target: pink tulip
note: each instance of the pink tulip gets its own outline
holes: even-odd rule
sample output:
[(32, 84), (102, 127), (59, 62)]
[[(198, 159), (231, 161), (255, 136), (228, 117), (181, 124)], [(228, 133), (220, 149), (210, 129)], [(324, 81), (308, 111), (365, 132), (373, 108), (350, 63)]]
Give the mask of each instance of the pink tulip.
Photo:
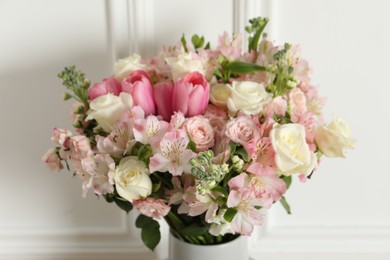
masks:
[(169, 81), (170, 82), (156, 84), (154, 87), (154, 98), (157, 109), (157, 114), (162, 116), (164, 120), (169, 122), (173, 114), (172, 105), (172, 100), (173, 86), (174, 88), (173, 82)]
[(111, 93), (117, 96), (118, 96), (121, 91), (121, 86), (114, 77), (110, 77), (110, 78), (103, 79), (103, 81), (99, 83), (95, 83), (88, 91), (89, 96), (91, 101), (100, 96), (105, 95), (109, 93)]
[(134, 104), (136, 106), (140, 106), (144, 111), (146, 115), (156, 114), (156, 109), (153, 96), (153, 88), (152, 83), (149, 76), (146, 72), (141, 70), (138, 70), (133, 72), (127, 77), (122, 81), (122, 92), (128, 93), (132, 95)]
[(209, 98), (210, 86), (203, 75), (198, 72), (193, 72), (188, 74), (179, 80), (176, 84), (173, 89), (172, 101), (172, 105), (173, 111), (178, 112), (182, 112), (186, 117), (191, 117), (204, 114), (206, 108), (209, 102)]

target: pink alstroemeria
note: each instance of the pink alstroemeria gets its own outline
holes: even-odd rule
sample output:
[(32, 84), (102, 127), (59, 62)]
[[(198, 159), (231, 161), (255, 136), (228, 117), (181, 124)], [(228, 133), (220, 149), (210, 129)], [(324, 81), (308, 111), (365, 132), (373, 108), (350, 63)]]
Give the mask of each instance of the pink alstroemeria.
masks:
[(236, 35), (232, 37), (226, 32), (222, 33), (224, 34), (218, 37), (218, 48), (217, 48), (221, 53), (224, 56), (230, 60), (234, 60), (238, 59), (241, 55), (242, 47), (242, 36), (240, 35)]
[(144, 144), (150, 144), (154, 150), (158, 149), (159, 143), (161, 139), (169, 128), (169, 123), (158, 119), (156, 116), (151, 115), (144, 119), (136, 119), (134, 122), (133, 131), (135, 140)]
[(248, 167), (246, 171), (253, 174), (250, 181), (252, 187), (254, 191), (257, 198), (265, 199), (269, 198), (271, 199), (270, 203), (263, 203), (270, 207), (274, 201), (279, 201), (281, 197), (286, 191), (286, 184), (281, 178), (277, 177), (275, 168), (264, 166), (259, 163), (253, 163)]
[[(113, 186), (114, 182), (113, 178), (115, 169), (115, 163), (111, 157), (107, 154), (98, 154), (93, 157), (89, 156), (81, 160), (81, 164), (83, 169), (85, 173), (89, 174), (90, 180), (86, 182), (86, 188), (92, 188), (96, 194), (102, 195), (114, 192), (114, 188)], [(87, 176), (84, 177), (87, 178)]]
[(250, 235), (253, 230), (255, 225), (261, 225), (263, 221), (263, 217), (258, 207), (262, 207), (263, 203), (260, 199), (256, 198), (255, 193), (253, 189), (250, 185), (250, 178), (247, 173), (241, 173), (241, 174), (231, 179), (228, 184), (230, 189), (230, 191), (227, 202), (227, 206), (230, 208), (235, 208), (237, 212), (231, 222), (232, 229), (236, 232), (242, 235)]
[(53, 142), (61, 146), (67, 145), (66, 144), (67, 139), (73, 135), (70, 130), (57, 128), (54, 128), (53, 135), (51, 139)]
[(60, 170), (64, 168), (61, 162), (61, 159), (56, 152), (55, 149), (51, 148), (46, 152), (42, 158), (43, 163), (44, 162), (51, 172), (61, 171)]
[(190, 187), (189, 187), (184, 195), (184, 200), (188, 203), (189, 209), (188, 215), (191, 216), (197, 216), (202, 214), (206, 212), (205, 218), (206, 222), (211, 223), (212, 221), (215, 217), (218, 209), (218, 205), (215, 201), (215, 194), (214, 194), (210, 191), (208, 191), (204, 194), (199, 194), (194, 186)]
[(182, 176), (178, 177), (176, 176), (172, 178), (173, 189), (172, 190), (168, 190), (167, 189), (166, 194), (169, 199), (169, 205), (180, 205), (178, 209), (178, 213), (181, 214), (188, 214), (189, 210), (189, 206), (183, 198), (185, 193), (188, 188), (194, 184), (194, 179), (192, 175), (190, 174), (183, 174)]
[(156, 220), (158, 220), (162, 218), (168, 214), (171, 208), (171, 207), (165, 204), (163, 200), (150, 197), (147, 198), (143, 200), (134, 200), (132, 203), (139, 211), (142, 214), (146, 216), (151, 217)]
[(60, 157), (66, 160), (78, 160), (84, 158), (93, 153), (91, 149), (90, 143), (88, 138), (86, 136), (82, 135), (78, 135), (76, 136), (72, 136), (66, 139), (66, 141), (60, 151)]
[(196, 156), (196, 154), (187, 148), (189, 141), (188, 137), (184, 130), (172, 130), (165, 134), (160, 143), (159, 151), (155, 155), (150, 158), (150, 162), (149, 167), (151, 173), (158, 171), (162, 172), (169, 171), (173, 176), (177, 176), (182, 175), (183, 172), (189, 173), (191, 169), (190, 160)]

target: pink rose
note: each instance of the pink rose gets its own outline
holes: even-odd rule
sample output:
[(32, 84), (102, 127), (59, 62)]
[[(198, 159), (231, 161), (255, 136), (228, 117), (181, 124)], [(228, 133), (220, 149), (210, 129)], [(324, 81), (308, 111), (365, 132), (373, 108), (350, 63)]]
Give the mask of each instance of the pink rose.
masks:
[(166, 205), (163, 200), (159, 199), (156, 199), (149, 197), (144, 200), (135, 200), (132, 202), (135, 207), (140, 211), (140, 213), (146, 216), (151, 217), (156, 220), (160, 219), (168, 214), (170, 210), (170, 206)]
[(122, 92), (128, 93), (132, 95), (133, 101), (135, 106), (141, 106), (146, 115), (156, 114), (156, 109), (153, 96), (153, 89), (151, 81), (148, 74), (144, 71), (140, 70), (136, 70), (127, 77), (122, 81)]
[(169, 121), (171, 117), (172, 114), (173, 116), (172, 104), (172, 100), (173, 86), (174, 88), (173, 82), (169, 81), (169, 82), (160, 83), (155, 85), (154, 88), (154, 98), (157, 109), (157, 114), (162, 116), (165, 121)]
[(110, 77), (110, 78), (103, 79), (103, 81), (99, 83), (95, 83), (92, 87), (88, 89), (88, 93), (91, 101), (100, 96), (105, 95), (108, 93), (111, 93), (117, 96), (118, 96), (121, 91), (121, 86), (118, 82), (114, 77)]
[(196, 144), (197, 151), (204, 151), (213, 146), (214, 146), (215, 141), (214, 140), (214, 132), (212, 127), (208, 119), (204, 117), (200, 116), (198, 116), (187, 119), (184, 124), (184, 128), (190, 137), (192, 141)]
[(209, 102), (209, 98), (210, 86), (203, 75), (198, 72), (192, 72), (181, 78), (179, 80), (175, 85), (173, 89), (172, 101), (172, 105), (173, 111), (178, 111), (182, 112), (185, 116), (190, 117), (199, 115), (204, 113), (207, 106)]
[(224, 129), (227, 117), (226, 111), (222, 109), (211, 104), (209, 104), (206, 110), (205, 115), (205, 116), (209, 121), (216, 135), (219, 135), (223, 130)]
[(259, 138), (260, 135), (256, 124), (250, 116), (243, 114), (227, 122), (225, 134), (234, 142), (245, 146), (246, 145), (255, 141)]

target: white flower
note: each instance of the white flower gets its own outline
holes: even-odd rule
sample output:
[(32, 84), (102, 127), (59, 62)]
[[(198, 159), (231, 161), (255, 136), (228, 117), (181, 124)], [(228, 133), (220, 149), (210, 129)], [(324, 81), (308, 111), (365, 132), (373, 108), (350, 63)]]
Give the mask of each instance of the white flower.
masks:
[(311, 152), (306, 141), (305, 129), (303, 125), (297, 124), (287, 124), (283, 125), (277, 125), (271, 130), (270, 135), (272, 146), (275, 152), (275, 162), (281, 173), (282, 174), (287, 176), (295, 173), (308, 175), (317, 166), (317, 160), (315, 154)]
[(198, 59), (194, 59), (191, 53), (182, 53), (175, 57), (170, 57), (166, 58), (167, 65), (168, 64), (171, 68), (171, 72), (173, 81), (176, 82), (178, 78), (184, 76), (189, 73), (197, 71), (203, 74), (204, 76), (205, 72), (204, 66), (205, 67), (203, 60), (199, 58)]
[(255, 82), (249, 81), (243, 81), (241, 82), (237, 81), (233, 81), (232, 86), (230, 86), (231, 92), (231, 96), (228, 100), (227, 105), (230, 112), (234, 113), (238, 111), (241, 111), (245, 113), (250, 115), (257, 114), (262, 111), (264, 105), (270, 101), (271, 97), (269, 93), (267, 93), (263, 85)]
[(228, 100), (231, 96), (231, 92), (230, 88), (227, 84), (219, 83), (211, 86), (210, 97), (210, 102), (219, 107), (226, 108)]
[(345, 149), (353, 149), (356, 142), (357, 141), (350, 137), (351, 131), (349, 126), (344, 120), (340, 119), (335, 119), (326, 126), (322, 126), (317, 129), (316, 137), (315, 140), (321, 152), (328, 157), (345, 157)]
[(107, 94), (99, 97), (93, 100), (90, 104), (90, 111), (87, 120), (95, 119), (98, 123), (105, 131), (110, 132), (112, 131), (114, 127), (127, 111), (129, 113), (133, 104), (132, 96), (130, 94), (122, 92), (119, 97), (112, 94)]
[(136, 70), (144, 70), (148, 67), (145, 65), (140, 63), (141, 61), (141, 56), (138, 54), (132, 54), (134, 55), (128, 57), (124, 59), (120, 59), (115, 63), (114, 68), (114, 72), (115, 78), (119, 80), (120, 82), (132, 72)]
[(149, 177), (149, 171), (144, 163), (133, 156), (129, 156), (122, 159), (117, 167), (115, 171), (114, 180), (118, 194), (125, 199), (131, 202), (139, 199), (144, 198), (151, 194), (152, 190), (152, 183)]

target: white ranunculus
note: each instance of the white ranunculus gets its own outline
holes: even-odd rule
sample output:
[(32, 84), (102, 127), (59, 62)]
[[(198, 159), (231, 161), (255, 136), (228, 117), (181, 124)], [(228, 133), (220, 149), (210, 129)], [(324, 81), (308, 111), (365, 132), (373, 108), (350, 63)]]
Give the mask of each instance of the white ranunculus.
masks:
[(267, 93), (263, 85), (255, 82), (249, 81), (233, 81), (232, 86), (230, 86), (231, 92), (231, 96), (228, 100), (227, 105), (230, 112), (234, 113), (238, 111), (241, 111), (247, 114), (251, 115), (260, 113), (262, 110), (264, 105), (270, 101), (271, 97), (269, 93)]
[(288, 176), (292, 174), (303, 174), (307, 175), (310, 174), (317, 164), (317, 159), (314, 153), (310, 151), (309, 147), (306, 141), (305, 129), (303, 125), (297, 124), (287, 124), (283, 125), (276, 125), (270, 132), (270, 137), (273, 148), (275, 152), (275, 161), (276, 165), (279, 169), (281, 174)]
[(115, 78), (119, 80), (120, 82), (132, 72), (136, 70), (144, 70), (148, 67), (144, 64), (141, 64), (141, 56), (138, 54), (133, 54), (133, 55), (123, 59), (120, 59), (115, 63), (114, 68), (114, 72)]
[(150, 195), (152, 191), (152, 184), (151, 180), (149, 176), (149, 171), (145, 164), (134, 156), (130, 156), (122, 159), (119, 164), (115, 170), (114, 180), (117, 192), (122, 197), (127, 200), (131, 202), (139, 199), (144, 198)]
[(132, 97), (129, 93), (122, 92), (118, 97), (110, 93), (99, 97), (93, 100), (90, 104), (90, 111), (87, 120), (95, 119), (102, 128), (107, 132), (111, 132), (116, 124), (123, 116), (126, 112), (131, 110), (133, 103)]
[(169, 57), (165, 59), (167, 63), (171, 68), (171, 72), (173, 81), (176, 82), (179, 78), (184, 76), (188, 74), (189, 73), (197, 71), (204, 75), (205, 73), (205, 68), (204, 62), (201, 58), (197, 59), (193, 59), (193, 58), (191, 53), (184, 53), (180, 54), (176, 57)]
[(335, 119), (326, 126), (322, 126), (317, 129), (316, 136), (315, 140), (321, 152), (328, 157), (345, 157), (345, 150), (349, 149), (353, 149), (356, 142), (357, 141), (350, 137), (351, 131), (349, 126), (344, 120), (340, 119)]

